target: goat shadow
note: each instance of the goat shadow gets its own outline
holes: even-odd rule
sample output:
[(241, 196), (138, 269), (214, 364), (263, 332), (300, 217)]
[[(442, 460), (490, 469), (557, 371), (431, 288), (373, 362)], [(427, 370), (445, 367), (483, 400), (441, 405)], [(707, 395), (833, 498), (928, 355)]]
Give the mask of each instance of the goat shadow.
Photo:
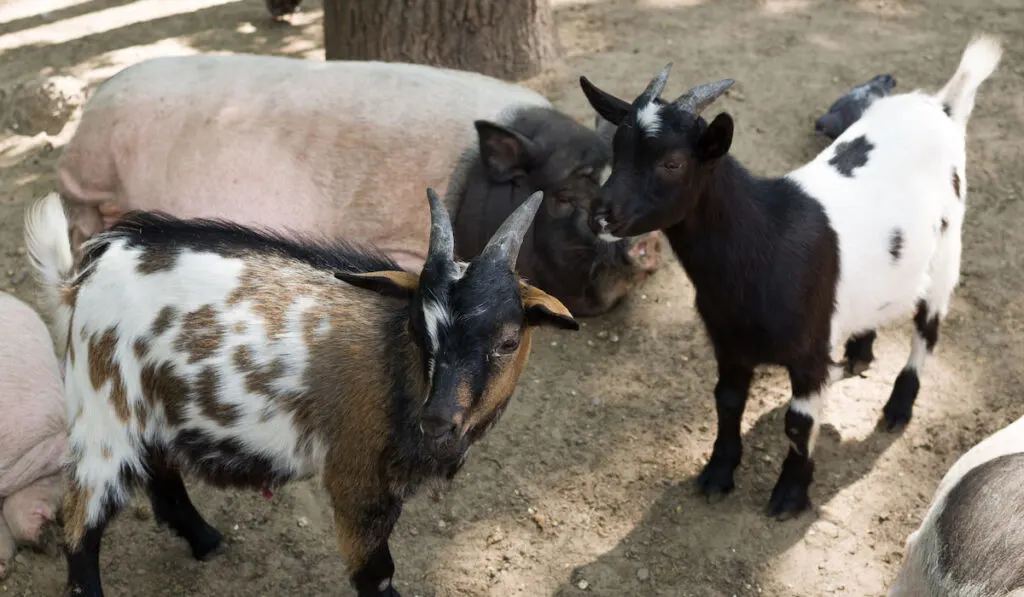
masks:
[[(710, 500), (697, 492), (697, 473), (668, 486), (635, 527), (610, 550), (589, 563), (576, 567), (552, 597), (582, 596), (581, 582), (589, 596), (620, 596), (624, 586), (633, 588), (629, 593), (638, 597), (669, 596), (715, 597), (749, 594), (760, 582), (763, 565), (801, 541), (830, 541), (830, 537), (808, 532), (819, 520), (828, 520), (832, 533), (844, 533), (842, 521), (828, 514), (826, 505), (843, 490), (870, 473), (879, 457), (902, 436), (904, 430), (886, 431), (880, 421), (865, 439), (844, 441), (835, 426), (824, 422), (815, 449), (816, 472), (810, 489), (811, 507), (793, 519), (777, 521), (766, 514), (767, 503), (788, 445), (782, 430), (788, 402), (764, 413), (744, 435), (744, 457), (736, 472), (736, 487), (729, 495)], [(679, 578), (673, 571), (681, 567), (691, 568), (687, 576), (704, 579), (700, 586), (680, 587), (659, 582), (659, 576)], [(856, 382), (855, 378), (837, 382), (833, 387)], [(756, 399), (756, 388), (752, 388), (750, 398)]]

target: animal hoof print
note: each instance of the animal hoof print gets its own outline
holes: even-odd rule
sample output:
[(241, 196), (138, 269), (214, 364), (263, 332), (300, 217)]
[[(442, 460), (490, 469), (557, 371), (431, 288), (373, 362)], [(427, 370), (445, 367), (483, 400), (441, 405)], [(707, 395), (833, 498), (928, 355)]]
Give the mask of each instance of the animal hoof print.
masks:
[(810, 502), (806, 488), (793, 485), (781, 485), (776, 487), (772, 494), (767, 511), (768, 515), (778, 521), (784, 521), (796, 517), (810, 506)]
[(732, 469), (725, 466), (721, 466), (709, 463), (698, 477), (697, 482), (700, 493), (706, 496), (709, 503), (716, 503), (720, 500), (734, 489), (734, 481)]

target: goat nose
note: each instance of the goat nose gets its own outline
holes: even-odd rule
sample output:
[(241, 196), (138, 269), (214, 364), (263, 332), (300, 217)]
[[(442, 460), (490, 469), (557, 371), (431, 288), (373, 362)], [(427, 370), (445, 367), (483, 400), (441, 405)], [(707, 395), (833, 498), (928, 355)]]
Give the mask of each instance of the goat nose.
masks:
[(455, 426), (454, 423), (448, 420), (436, 417), (427, 417), (422, 421), (421, 428), (425, 436), (431, 439), (435, 440), (439, 439), (452, 432)]

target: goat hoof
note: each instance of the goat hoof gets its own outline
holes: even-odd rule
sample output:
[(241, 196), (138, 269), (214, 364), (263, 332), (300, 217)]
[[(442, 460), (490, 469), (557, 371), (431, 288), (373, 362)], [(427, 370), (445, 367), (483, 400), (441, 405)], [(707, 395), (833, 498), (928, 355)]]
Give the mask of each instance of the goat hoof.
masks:
[(900, 431), (908, 425), (911, 419), (912, 414), (909, 412), (902, 412), (897, 408), (890, 408), (887, 406), (883, 412), (883, 422), (885, 430), (888, 432)]
[(705, 467), (698, 477), (697, 482), (700, 493), (706, 495), (709, 503), (715, 503), (734, 489), (734, 481), (733, 468), (727, 465), (724, 465), (711, 461)]
[(852, 360), (847, 362), (846, 371), (847, 377), (866, 377), (864, 374), (870, 367), (872, 361), (858, 360)]
[(219, 554), (224, 550), (225, 546), (222, 534), (214, 528), (210, 527), (197, 537), (190, 545), (194, 559), (198, 561), (206, 561)]
[(810, 507), (810, 503), (807, 488), (797, 484), (780, 481), (773, 490), (767, 511), (768, 515), (779, 521), (784, 521), (795, 517)]

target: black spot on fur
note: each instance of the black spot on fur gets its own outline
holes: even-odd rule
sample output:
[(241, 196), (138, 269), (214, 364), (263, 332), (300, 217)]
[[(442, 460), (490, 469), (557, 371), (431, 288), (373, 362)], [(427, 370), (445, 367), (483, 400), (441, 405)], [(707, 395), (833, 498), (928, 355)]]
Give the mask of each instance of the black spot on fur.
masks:
[(193, 472), (205, 482), (216, 487), (231, 487), (257, 489), (268, 487), (279, 487), (292, 479), (288, 471), (278, 470), (270, 459), (265, 456), (249, 451), (238, 442), (228, 438), (216, 439), (201, 431), (194, 429), (187, 429), (180, 432), (172, 443), (169, 453), (174, 462), (184, 470)]
[[(1024, 553), (1024, 502), (1019, 491), (1024, 481), (1024, 454), (1018, 453), (1000, 456), (978, 466), (967, 473), (947, 494), (945, 506), (937, 520), (936, 529), (940, 543), (939, 572), (959, 588), (968, 586), (985, 587), (985, 595), (1004, 595), (1024, 587), (1024, 566), (1020, 566), (1020, 554)], [(951, 594), (960, 594), (955, 589)]]
[(951, 106), (947, 103), (943, 103), (942, 108), (944, 113), (949, 117), (951, 117)]
[(928, 304), (923, 300), (919, 300), (914, 320), (917, 333), (925, 339), (927, 349), (930, 353), (936, 344), (938, 338), (939, 322), (938, 315), (933, 315), (930, 319), (928, 316)]
[(894, 228), (890, 234), (889, 252), (892, 258), (894, 263), (898, 262), (902, 254), (904, 243), (904, 238), (902, 230), (898, 228)]
[(947, 219), (942, 217), (941, 222), (941, 233), (945, 233), (947, 231), (948, 227), (949, 224)]
[(962, 199), (960, 188), (960, 178), (958, 174), (954, 168), (952, 175), (952, 185), (957, 197)]
[(867, 164), (869, 153), (874, 149), (874, 145), (868, 141), (864, 134), (850, 141), (842, 142), (836, 147), (834, 156), (827, 162), (838, 170), (837, 171), (844, 176), (852, 178), (855, 170)]
[(140, 247), (147, 255), (174, 254), (184, 248), (198, 252), (207, 252), (233, 257), (248, 253), (274, 254), (287, 258), (296, 259), (322, 270), (360, 273), (400, 269), (397, 263), (381, 251), (373, 247), (314, 235), (286, 235), (267, 228), (245, 226), (222, 219), (180, 219), (159, 211), (132, 211), (124, 215), (108, 230), (100, 235), (100, 239), (83, 258), (83, 265), (96, 260), (114, 240), (125, 240), (129, 247)]

